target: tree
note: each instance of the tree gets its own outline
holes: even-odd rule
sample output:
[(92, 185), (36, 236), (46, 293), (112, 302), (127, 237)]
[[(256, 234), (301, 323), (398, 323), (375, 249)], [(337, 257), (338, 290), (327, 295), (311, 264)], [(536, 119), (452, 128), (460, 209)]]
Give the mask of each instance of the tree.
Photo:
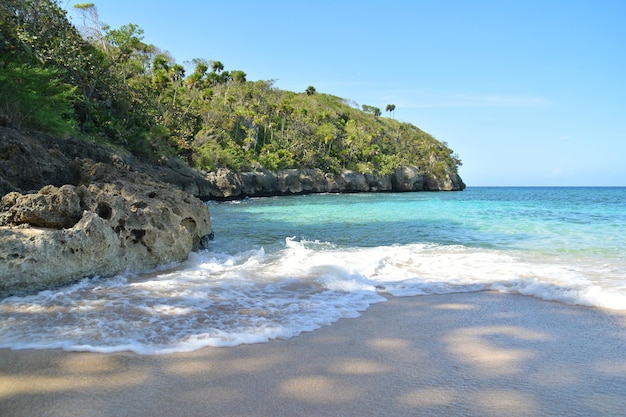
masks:
[(59, 71), (52, 68), (41, 68), (27, 64), (17, 65), (12, 63), (2, 67), (0, 71), (0, 119), (6, 124), (17, 129), (37, 129), (55, 135), (63, 136), (74, 133), (76, 129), (76, 123), (74, 116), (73, 103), (75, 88), (62, 82), (59, 77)]
[[(0, 62), (2, 66), (13, 64), (13, 68), (6, 73), (7, 78), (20, 73), (25, 77), (18, 78), (14, 87), (22, 90), (15, 92), (25, 99), (21, 108), (26, 108), (36, 102), (25, 97), (30, 94), (50, 94), (39, 89), (44, 85), (38, 82), (46, 76), (42, 69), (54, 71), (49, 74), (51, 83), (56, 83), (59, 88), (63, 85), (76, 87), (76, 92), (84, 93), (95, 70), (99, 68), (98, 59), (99, 53), (87, 42), (82, 37), (78, 31), (67, 19), (65, 11), (59, 7), (55, 0), (3, 0), (0, 4), (0, 53), (2, 57)], [(84, 94), (77, 97), (72, 95), (70, 102), (74, 107), (72, 113), (76, 113), (78, 120), (85, 120), (90, 111), (90, 106)], [(56, 99), (62, 98), (58, 94), (53, 93)], [(47, 105), (42, 104), (42, 110)]]
[(232, 70), (230, 74), (232, 81), (239, 83), (243, 83), (246, 82), (246, 73), (242, 71), (238, 70)]
[(28, 5), (24, 2), (17, 0), (3, 0), (0, 4), (0, 64), (6, 63), (8, 59), (21, 62), (31, 61), (36, 60), (36, 56), (28, 44), (33, 38), (28, 31), (24, 17), (28, 12)]
[(187, 76), (186, 82), (189, 88), (196, 88), (200, 87), (201, 80), (203, 79), (207, 72), (209, 67), (207, 62), (205, 60), (196, 58), (192, 61), (195, 65), (194, 71), (188, 78)]
[(83, 24), (81, 28), (79, 28), (86, 40), (99, 45), (104, 49), (106, 49), (106, 43), (104, 40), (104, 31), (108, 27), (101, 22), (100, 21), (97, 9), (94, 3), (79, 3), (74, 5), (74, 9), (79, 12)]
[(394, 112), (396, 107), (395, 104), (388, 104), (386, 107), (386, 111), (389, 112), (391, 112), (393, 116), (393, 112)]
[(373, 106), (364, 104), (362, 107), (363, 112), (371, 114), (375, 116), (375, 117), (379, 117), (382, 114), (380, 108)]
[(224, 69), (224, 65), (219, 61), (211, 61), (211, 68), (213, 72), (218, 74), (222, 72)]
[(306, 92), (307, 95), (312, 95), (316, 93), (316, 91), (315, 87), (311, 86), (308, 86), (305, 92)]

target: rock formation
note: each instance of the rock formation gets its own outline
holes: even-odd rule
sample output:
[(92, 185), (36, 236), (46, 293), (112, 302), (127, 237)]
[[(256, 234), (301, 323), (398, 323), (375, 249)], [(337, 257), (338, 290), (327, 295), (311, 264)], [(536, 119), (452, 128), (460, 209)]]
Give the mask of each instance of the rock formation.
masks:
[(108, 276), (127, 270), (143, 270), (186, 259), (190, 251), (204, 247), (212, 235), (210, 215), (205, 203), (184, 191), (132, 169), (120, 161), (115, 162), (105, 159), (115, 158), (105, 152), (94, 156), (104, 162), (96, 162), (90, 158), (65, 160), (63, 152), (39, 159), (36, 145), (32, 157), (28, 159), (31, 165), (38, 168), (27, 173), (41, 177), (26, 178), (6, 175), (6, 165), (19, 166), (19, 160), (28, 157), (19, 151), (33, 145), (25, 138), (24, 142), (15, 144), (12, 153), (5, 153), (7, 147), (0, 149), (5, 170), (2, 184), (10, 189), (33, 187), (47, 181), (66, 184), (60, 186), (46, 185), (37, 192), (21, 193), (14, 191), (5, 194), (0, 201), (0, 297), (71, 283), (88, 276)]
[(14, 192), (4, 195), (0, 204), (0, 250), (0, 297), (19, 292), (31, 291), (69, 283), (87, 276), (112, 275), (128, 269), (140, 270), (186, 259), (190, 251), (205, 247), (212, 234), (209, 212), (206, 205), (189, 194), (161, 183), (117, 181), (113, 183), (92, 183), (87, 186), (65, 185), (61, 187), (46, 186), (37, 193), (24, 195)]
[(464, 189), (465, 185), (456, 174), (446, 174), (440, 179), (421, 175), (417, 167), (402, 167), (387, 175), (364, 174), (352, 171), (345, 171), (338, 175), (324, 172), (318, 169), (290, 169), (273, 172), (263, 170), (252, 172), (237, 173), (231, 170), (223, 168), (211, 173), (207, 174), (206, 178), (213, 186), (204, 188), (211, 193), (199, 197), (209, 199), (234, 199), (246, 197), (251, 197), (316, 193), (327, 193), (381, 192), (386, 191), (400, 192), (423, 191), (455, 191)]

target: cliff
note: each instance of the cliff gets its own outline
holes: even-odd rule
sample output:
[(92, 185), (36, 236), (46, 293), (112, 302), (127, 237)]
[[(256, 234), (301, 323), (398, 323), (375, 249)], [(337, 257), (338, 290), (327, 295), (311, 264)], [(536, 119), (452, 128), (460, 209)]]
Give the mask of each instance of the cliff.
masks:
[[(30, 193), (48, 185), (61, 186), (67, 184), (79, 185), (92, 179), (81, 177), (81, 165), (83, 161), (90, 160), (115, 167), (117, 171), (144, 175), (156, 181), (172, 185), (202, 200), (218, 200), (251, 197), (328, 192), (350, 192), (459, 191), (465, 188), (463, 181), (455, 172), (446, 172), (439, 177), (424, 176), (414, 167), (403, 167), (388, 175), (366, 174), (350, 171), (337, 174), (326, 173), (318, 169), (290, 169), (273, 172), (265, 170), (240, 173), (225, 168), (209, 173), (202, 173), (174, 161), (158, 164), (147, 163), (136, 160), (126, 153), (114, 151), (98, 144), (76, 139), (63, 139), (41, 134), (24, 135), (14, 130), (0, 127), (0, 196), (11, 192)], [(97, 181), (107, 181), (106, 175), (101, 174)]]
[(340, 174), (325, 173), (318, 169), (290, 169), (273, 172), (264, 170), (253, 172), (236, 173), (228, 169), (218, 169), (217, 172), (208, 173), (206, 177), (211, 185), (210, 193), (212, 198), (221, 199), (315, 193), (393, 192), (432, 191), (457, 191), (465, 189), (465, 185), (457, 175), (447, 175), (440, 179), (422, 176), (416, 167), (402, 167), (387, 175), (365, 174), (352, 171), (345, 171)]

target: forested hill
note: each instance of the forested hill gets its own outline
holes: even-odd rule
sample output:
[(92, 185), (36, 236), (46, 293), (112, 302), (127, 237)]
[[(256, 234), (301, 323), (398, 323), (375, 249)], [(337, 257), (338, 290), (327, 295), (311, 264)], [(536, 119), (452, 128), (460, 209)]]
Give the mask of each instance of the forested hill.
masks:
[(165, 51), (144, 41), (143, 32), (137, 25), (130, 24), (114, 29), (99, 21), (94, 4), (79, 4), (74, 7), (82, 14), (81, 25), (75, 27), (55, 0), (3, 0), (0, 6), (0, 124), (23, 130), (33, 129), (60, 136), (79, 136), (125, 148), (140, 158), (161, 161), (179, 158), (201, 170), (212, 171), (222, 167), (240, 171), (260, 169), (315, 168), (334, 173), (347, 169), (364, 173), (386, 174), (401, 166), (415, 165), (425, 176), (456, 175), (461, 161), (446, 145), (411, 124), (399, 122), (393, 118), (394, 105), (386, 103), (359, 106), (345, 99), (316, 91), (313, 85), (302, 92), (285, 91), (274, 87), (272, 81), (250, 81), (243, 70), (227, 70), (221, 62), (197, 58), (185, 68)]

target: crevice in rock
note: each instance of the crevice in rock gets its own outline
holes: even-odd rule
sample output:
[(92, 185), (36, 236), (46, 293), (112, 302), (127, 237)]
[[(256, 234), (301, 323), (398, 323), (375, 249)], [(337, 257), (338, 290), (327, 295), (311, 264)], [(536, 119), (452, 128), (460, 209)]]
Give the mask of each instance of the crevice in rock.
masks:
[(197, 231), (197, 225), (195, 221), (191, 218), (186, 218), (182, 220), (181, 221), (181, 225), (185, 227), (190, 234), (195, 235)]
[(130, 210), (132, 211), (130, 212), (135, 212), (139, 209), (143, 209), (149, 206), (148, 205), (148, 204), (142, 201), (138, 202), (136, 202), (132, 204)]
[(121, 231), (125, 230), (125, 223), (126, 223), (124, 219), (119, 219), (118, 221), (118, 225), (113, 229), (115, 233), (119, 235)]
[(97, 212), (98, 216), (106, 220), (110, 219), (112, 215), (112, 210), (111, 206), (104, 202), (99, 202), (96, 209), (96, 214)]
[(133, 236), (133, 238), (132, 243), (136, 243), (140, 242), (143, 237), (145, 236), (146, 232), (146, 230), (142, 229), (133, 229), (132, 228), (131, 233)]

